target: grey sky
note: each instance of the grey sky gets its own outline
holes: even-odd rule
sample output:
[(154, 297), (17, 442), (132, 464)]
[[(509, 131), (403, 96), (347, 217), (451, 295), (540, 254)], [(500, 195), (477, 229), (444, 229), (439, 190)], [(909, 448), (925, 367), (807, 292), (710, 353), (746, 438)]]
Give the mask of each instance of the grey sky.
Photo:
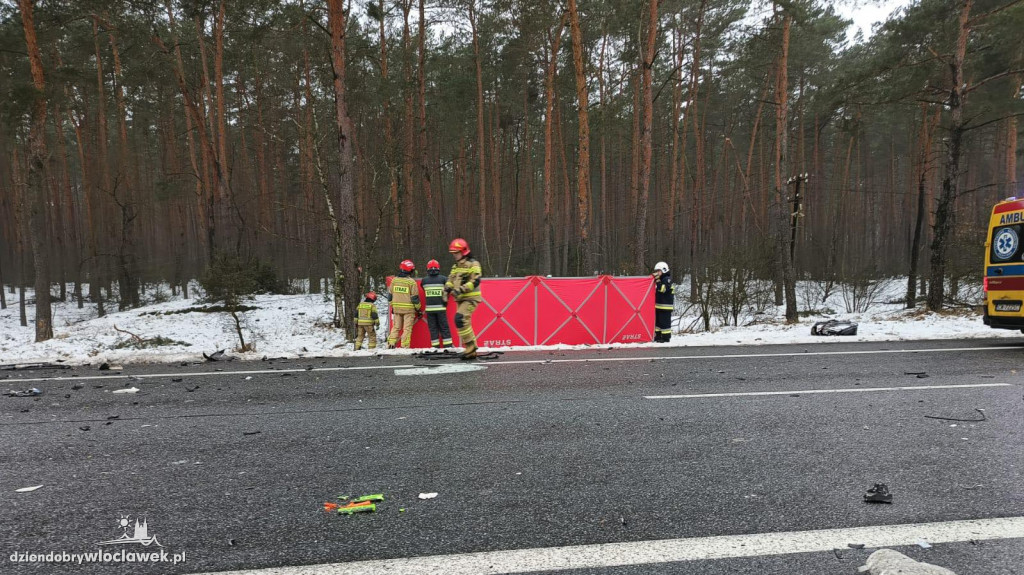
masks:
[(884, 22), (893, 11), (905, 6), (912, 4), (914, 0), (848, 0), (841, 2), (835, 2), (836, 11), (845, 17), (853, 20), (853, 24), (848, 31), (848, 38), (852, 41), (858, 30), (862, 31), (864, 39), (868, 39), (872, 34), (872, 27), (875, 23)]

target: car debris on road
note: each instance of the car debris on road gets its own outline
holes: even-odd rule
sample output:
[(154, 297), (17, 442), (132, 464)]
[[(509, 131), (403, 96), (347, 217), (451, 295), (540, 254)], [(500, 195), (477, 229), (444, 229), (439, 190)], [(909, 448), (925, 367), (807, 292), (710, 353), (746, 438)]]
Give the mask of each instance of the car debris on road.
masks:
[(38, 396), (43, 394), (42, 390), (35, 388), (31, 388), (26, 390), (10, 390), (6, 395), (13, 397), (33, 397)]
[(841, 320), (829, 320), (822, 322), (818, 322), (813, 325), (811, 329), (811, 335), (822, 336), (857, 336), (858, 326), (856, 322)]
[(384, 494), (370, 494), (351, 499), (347, 495), (337, 496), (338, 499), (347, 502), (343, 503), (324, 502), (323, 506), (324, 512), (332, 512), (340, 514), (351, 515), (356, 513), (373, 512), (377, 510), (376, 504), (384, 501)]
[(859, 568), (859, 573), (869, 573), (873, 575), (898, 574), (907, 575), (957, 575), (952, 571), (942, 567), (917, 561), (898, 552), (890, 549), (880, 549), (869, 556), (865, 564)]
[(25, 363), (23, 364), (6, 364), (0, 365), (0, 371), (18, 371), (44, 369), (71, 369), (72, 366), (53, 363)]
[(981, 419), (975, 418), (969, 419), (961, 418), (957, 418), (937, 416), (928, 415), (924, 416), (926, 418), (947, 421), (966, 422), (982, 422), (988, 420), (984, 409), (975, 408), (974, 412), (975, 411), (981, 415)]
[(893, 499), (892, 495), (886, 485), (882, 483), (877, 483), (867, 491), (864, 497), (864, 501), (868, 503), (880, 503), (891, 504)]
[(209, 355), (208, 356), (204, 351), (202, 355), (207, 362), (225, 361), (232, 361), (236, 358), (226, 355), (224, 349), (215, 352)]

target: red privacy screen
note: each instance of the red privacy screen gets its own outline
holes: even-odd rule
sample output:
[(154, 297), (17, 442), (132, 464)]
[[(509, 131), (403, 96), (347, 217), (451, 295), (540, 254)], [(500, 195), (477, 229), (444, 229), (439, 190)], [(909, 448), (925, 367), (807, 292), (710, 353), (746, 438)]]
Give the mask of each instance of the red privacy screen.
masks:
[[(651, 277), (624, 277), (602, 276), (583, 278), (550, 278), (531, 276), (523, 278), (485, 278), (481, 284), (483, 300), (472, 318), (480, 347), (522, 346), (568, 344), (593, 344), (650, 342), (653, 338), (654, 314), (653, 282)], [(412, 348), (430, 347), (429, 333), (425, 320), (414, 325)], [(452, 297), (448, 305), (448, 316), (453, 338), (458, 339), (453, 320), (457, 305)], [(421, 288), (420, 292), (421, 302), (426, 300)]]

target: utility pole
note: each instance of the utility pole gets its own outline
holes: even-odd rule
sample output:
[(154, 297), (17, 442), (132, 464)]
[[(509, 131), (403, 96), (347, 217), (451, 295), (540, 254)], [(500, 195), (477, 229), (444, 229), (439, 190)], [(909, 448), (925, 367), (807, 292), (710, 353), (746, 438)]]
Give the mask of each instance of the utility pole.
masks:
[(795, 191), (793, 199), (793, 210), (791, 214), (791, 230), (790, 257), (795, 264), (795, 249), (798, 223), (798, 219), (803, 216), (802, 212), (801, 195), (801, 183), (806, 182), (809, 177), (807, 173), (803, 173), (791, 177), (786, 184), (791, 184), (795, 183)]

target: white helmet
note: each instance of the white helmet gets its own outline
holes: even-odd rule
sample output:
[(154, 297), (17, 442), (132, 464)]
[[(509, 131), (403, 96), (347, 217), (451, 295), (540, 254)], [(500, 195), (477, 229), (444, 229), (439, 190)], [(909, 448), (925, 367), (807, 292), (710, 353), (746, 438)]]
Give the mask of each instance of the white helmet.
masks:
[(664, 274), (669, 273), (669, 267), (667, 263), (662, 261), (657, 263), (654, 267), (655, 271)]

